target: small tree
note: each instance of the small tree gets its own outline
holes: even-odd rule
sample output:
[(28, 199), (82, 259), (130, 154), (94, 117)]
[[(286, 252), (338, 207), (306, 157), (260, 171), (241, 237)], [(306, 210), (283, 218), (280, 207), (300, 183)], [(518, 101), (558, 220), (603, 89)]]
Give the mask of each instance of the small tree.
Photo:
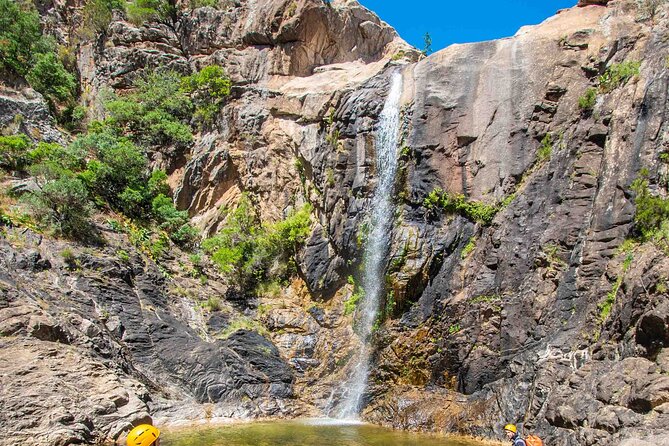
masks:
[(23, 170), (27, 165), (29, 161), (28, 151), (31, 145), (30, 141), (26, 135), (20, 134), (22, 135), (0, 136), (0, 168), (10, 172)]
[(79, 31), (79, 36), (86, 38), (93, 38), (98, 33), (105, 33), (113, 18), (113, 10), (125, 11), (124, 0), (89, 0), (82, 9), (82, 25)]
[(48, 48), (48, 43), (42, 38), (40, 26), (39, 16), (29, 3), (12, 0), (0, 0), (0, 68), (12, 71), (20, 75), (25, 75), (30, 68), (33, 55), (37, 52), (45, 52)]
[(222, 67), (215, 65), (211, 65), (204, 68), (198, 72), (182, 79), (182, 89), (186, 92), (190, 94), (192, 100), (195, 105), (195, 119), (201, 122), (208, 123), (212, 122), (216, 114), (221, 108), (226, 97), (230, 95), (231, 89), (231, 82), (229, 78), (225, 73)]
[(432, 46), (432, 40), (430, 35), (427, 31), (424, 36), (424, 47), (422, 51), (422, 53), (426, 56), (432, 53), (432, 49), (431, 44)]
[(53, 229), (55, 233), (68, 237), (81, 237), (90, 234), (92, 226), (90, 221), (91, 209), (89, 202), (87, 189), (81, 180), (70, 174), (51, 181), (43, 177), (38, 191), (26, 196), (26, 200), (30, 206), (33, 214), (37, 220)]
[(54, 52), (37, 54), (34, 59), (36, 61), (25, 77), (32, 87), (37, 91), (43, 94), (52, 105), (58, 102), (67, 102), (73, 100), (76, 90), (76, 82), (74, 76), (65, 69), (62, 62)]
[(176, 8), (172, 0), (133, 0), (127, 4), (127, 12), (130, 22), (138, 26), (150, 21), (156, 21), (163, 22), (174, 21), (176, 13)]

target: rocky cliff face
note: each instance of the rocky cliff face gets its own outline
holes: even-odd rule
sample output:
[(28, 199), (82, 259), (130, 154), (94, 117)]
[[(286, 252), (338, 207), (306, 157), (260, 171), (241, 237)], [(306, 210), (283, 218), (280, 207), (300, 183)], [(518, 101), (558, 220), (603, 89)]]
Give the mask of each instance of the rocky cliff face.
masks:
[[(174, 23), (133, 26), (118, 16), (95, 43), (80, 43), (77, 60), (85, 102), (102, 114), (97, 99), (105, 88), (126, 89), (147, 70), (160, 66), (184, 72), (213, 63), (224, 66), (234, 83), (232, 96), (212, 127), (201, 131), (187, 151), (168, 148), (152, 154), (153, 163), (168, 170), (177, 203), (208, 236), (223, 224), (222, 207), (234, 207), (243, 192), (250, 195), (263, 220), (274, 221), (305, 201), (314, 205), (312, 232), (298, 256), (298, 276), (283, 290), (254, 297), (235, 295), (210, 264), (196, 265), (177, 250), (156, 264), (101, 218), (97, 223), (107, 241), (105, 246), (79, 246), (47, 238), (24, 228), (7, 228), (1, 243), (0, 358), (4, 389), (0, 444), (66, 444), (118, 438), (130, 425), (153, 416), (164, 422), (181, 419), (321, 415), (337, 400), (337, 386), (348, 373), (358, 345), (346, 306), (359, 274), (371, 193), (374, 188), (374, 132), (392, 71), (403, 75), (401, 164), (396, 186), (397, 215), (388, 267), (385, 317), (375, 335), (374, 367), (364, 417), (374, 422), (410, 429), (453, 431), (491, 436), (507, 421), (522, 423), (552, 444), (664, 444), (669, 420), (669, 320), (666, 243), (624, 244), (634, 233), (635, 196), (630, 184), (647, 168), (655, 193), (666, 194), (667, 167), (659, 155), (666, 152), (667, 8), (646, 9), (631, 1), (583, 2), (538, 26), (523, 28), (511, 39), (450, 47), (423, 59), (396, 36), (394, 31), (354, 1), (222, 1), (218, 9), (182, 7)], [(0, 122), (37, 138), (65, 141), (39, 98), (14, 86), (3, 89)], [(78, 5), (57, 2), (43, 6), (44, 19), (63, 42), (69, 41), (80, 20)], [(462, 195), (471, 206), (494, 205), (494, 218), (481, 220), (470, 213), (450, 213), (424, 199), (439, 190)], [(578, 103), (611, 66), (640, 61), (639, 74), (604, 91), (587, 107)]]

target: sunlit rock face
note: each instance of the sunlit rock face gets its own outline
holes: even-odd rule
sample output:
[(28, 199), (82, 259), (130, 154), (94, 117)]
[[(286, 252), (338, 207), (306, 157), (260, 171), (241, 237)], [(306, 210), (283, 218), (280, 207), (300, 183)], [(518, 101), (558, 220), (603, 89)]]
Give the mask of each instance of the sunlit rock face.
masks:
[[(667, 165), (659, 154), (666, 153), (667, 13), (664, 4), (651, 11), (632, 1), (585, 1), (559, 14), (540, 25), (523, 28), (510, 39), (449, 47), (425, 58), (401, 40), (392, 29), (353, 0), (222, 1), (218, 8), (181, 6), (175, 23), (132, 25), (118, 16), (96, 43), (80, 43), (76, 54), (84, 101), (101, 118), (100, 96), (109, 88), (122, 93), (147, 71), (162, 66), (185, 74), (213, 62), (222, 65), (233, 80), (233, 92), (211, 127), (201, 129), (189, 149), (163, 147), (149, 154), (154, 165), (167, 170), (177, 205), (205, 235), (214, 235), (225, 223), (225, 214), (247, 193), (263, 221), (275, 221), (306, 202), (313, 206), (311, 235), (296, 252), (296, 276), (276, 290), (232, 292), (231, 282), (206, 261), (195, 267), (188, 254), (175, 251), (155, 263), (103, 219), (97, 222), (108, 244), (86, 247), (10, 227), (0, 242), (0, 368), (3, 380), (0, 444), (68, 444), (121, 437), (132, 422), (268, 417), (320, 416), (342, 396), (335, 390), (351, 373), (360, 344), (349, 299), (358, 291), (376, 183), (376, 130), (393, 72), (402, 73), (398, 166), (393, 197), (395, 212), (385, 276), (386, 291), (372, 338), (370, 371), (362, 418), (400, 428), (496, 436), (506, 422), (522, 423), (554, 445), (661, 444), (668, 433), (669, 311), (666, 304), (669, 263), (663, 242), (621, 247), (634, 233), (635, 195), (630, 186), (645, 167), (655, 195), (666, 196)], [(69, 136), (57, 129), (44, 102), (24, 85), (2, 81), (0, 122), (35, 137), (64, 142)], [(67, 43), (79, 12), (62, 2), (42, 6), (43, 19), (62, 43)], [(639, 73), (607, 91), (598, 90), (591, 106), (578, 105), (610, 66), (640, 61)], [(427, 199), (437, 191), (463, 195), (469, 211), (452, 211)], [(18, 190), (33, 186), (25, 179), (5, 179)]]
[(579, 7), (593, 5), (598, 5), (605, 6), (608, 4), (610, 0), (579, 0), (578, 5)]

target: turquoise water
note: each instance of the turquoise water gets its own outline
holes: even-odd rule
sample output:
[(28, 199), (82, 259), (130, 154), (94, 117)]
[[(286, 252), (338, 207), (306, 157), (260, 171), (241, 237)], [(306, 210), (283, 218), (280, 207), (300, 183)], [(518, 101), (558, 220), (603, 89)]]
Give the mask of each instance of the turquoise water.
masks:
[(376, 426), (363, 424), (337, 424), (326, 421), (307, 421), (298, 421), (238, 424), (208, 428), (203, 427), (172, 431), (164, 430), (161, 436), (161, 446), (479, 446), (483, 444), (475, 441), (390, 430)]

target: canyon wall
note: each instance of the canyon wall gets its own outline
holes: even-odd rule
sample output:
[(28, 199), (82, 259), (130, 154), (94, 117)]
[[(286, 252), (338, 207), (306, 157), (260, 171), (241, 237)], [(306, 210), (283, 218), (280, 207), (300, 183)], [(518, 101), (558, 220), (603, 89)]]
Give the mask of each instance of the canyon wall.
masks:
[[(397, 428), (496, 436), (505, 423), (515, 421), (553, 445), (669, 444), (669, 326), (667, 238), (636, 244), (634, 182), (645, 168), (652, 194), (666, 196), (668, 166), (661, 155), (667, 152), (667, 9), (663, 4), (651, 14), (635, 1), (585, 2), (503, 40), (452, 46), (426, 57), (402, 41), (391, 28), (353, 0), (221, 1), (218, 8), (180, 6), (176, 21), (134, 26), (117, 13), (104, 33), (75, 45), (83, 102), (90, 107), (90, 119), (104, 117), (99, 98), (110, 88), (122, 93), (147, 71), (163, 66), (183, 74), (213, 63), (223, 66), (233, 82), (232, 93), (213, 125), (200, 130), (190, 148), (165, 147), (149, 154), (154, 165), (168, 171), (176, 204), (207, 237), (226, 224), (224, 209), (233, 208), (246, 193), (263, 221), (277, 221), (306, 202), (313, 206), (311, 233), (297, 255), (297, 275), (277, 292), (243, 293), (207, 260), (198, 265), (176, 247), (160, 259), (149, 259), (102, 215), (95, 218), (106, 244), (87, 246), (45, 236), (29, 227), (6, 227), (0, 246), (0, 368), (3, 378), (0, 444), (68, 444), (122, 438), (131, 423), (234, 418), (324, 416), (338, 402), (338, 386), (350, 372), (359, 343), (354, 331), (356, 314), (345, 305), (356, 292), (376, 178), (374, 134), (392, 72), (403, 76), (399, 165), (394, 197), (396, 214), (386, 278), (388, 293), (373, 338), (373, 366), (363, 419)], [(73, 137), (57, 127), (40, 96), (19, 81), (2, 85), (0, 123), (37, 139), (64, 142)], [(45, 27), (62, 43), (74, 44), (82, 4), (58, 1), (39, 5)], [(608, 89), (600, 88), (601, 78), (613, 67), (639, 62), (638, 73)], [(454, 211), (442, 199), (457, 197), (465, 205)], [(589, 88), (598, 91), (591, 104), (582, 104)], [(4, 178), (6, 185), (20, 188), (24, 179)]]

